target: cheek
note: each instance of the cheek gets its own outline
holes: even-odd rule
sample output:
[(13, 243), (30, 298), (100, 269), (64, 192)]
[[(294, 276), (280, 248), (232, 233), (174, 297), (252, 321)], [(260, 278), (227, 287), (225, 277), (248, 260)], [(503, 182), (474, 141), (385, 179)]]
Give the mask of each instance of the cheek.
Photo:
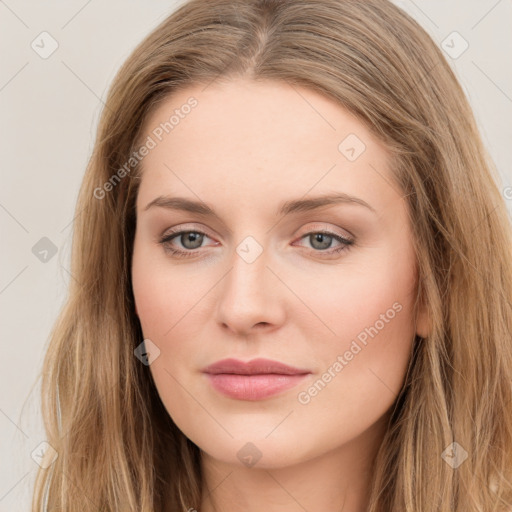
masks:
[(155, 257), (155, 251), (151, 252), (145, 247), (141, 247), (135, 242), (132, 269), (132, 284), (135, 301), (141, 326), (145, 337), (159, 339), (163, 339), (170, 335), (174, 326), (191, 311), (202, 295), (206, 294), (207, 288), (205, 282), (194, 278), (183, 266), (172, 268), (163, 256)]
[[(375, 423), (388, 411), (396, 399), (402, 387), (410, 359), (414, 333), (410, 320), (410, 310), (396, 302), (390, 309), (388, 301), (384, 301), (379, 308), (373, 303), (363, 323), (347, 318), (346, 323), (338, 322), (339, 328), (355, 334), (340, 337), (337, 342), (330, 343), (327, 349), (328, 353), (322, 371), (305, 386), (298, 390), (297, 399), (303, 408), (303, 418), (315, 418), (315, 425), (326, 425), (326, 437), (349, 439), (355, 437)], [(385, 315), (380, 318), (381, 311)]]
[[(159, 349), (159, 355), (150, 365), (148, 369), (151, 373), (162, 402), (178, 427), (187, 431), (191, 420), (186, 412), (190, 407), (190, 397), (179, 383), (187, 382), (183, 374), (194, 362), (188, 360), (195, 351), (187, 340), (193, 339), (190, 318), (186, 316), (205, 292), (197, 289), (194, 280), (179, 269), (171, 271), (164, 258), (156, 258), (144, 247), (140, 246), (135, 242), (132, 269), (132, 284), (136, 307), (144, 339), (150, 339)], [(187, 389), (191, 386), (187, 383)]]
[[(206, 323), (206, 310), (211, 302), (209, 292), (215, 281), (209, 279), (206, 271), (200, 275), (187, 265), (173, 265), (160, 254), (155, 257), (155, 251), (151, 251), (143, 244), (139, 245), (135, 242), (132, 269), (132, 285), (136, 305), (144, 339), (149, 339), (160, 349), (159, 357), (151, 363), (150, 369), (164, 404), (176, 407), (179, 412), (190, 398), (183, 390), (179, 383), (186, 381), (192, 369), (201, 366), (196, 359), (204, 346), (205, 335), (201, 332)], [(187, 390), (190, 385), (187, 381)]]
[[(411, 253), (403, 254), (401, 258), (396, 258), (390, 253), (388, 258), (383, 252), (378, 259), (354, 272), (344, 272), (331, 279), (328, 290), (324, 293), (310, 294), (312, 309), (316, 307), (324, 321), (336, 334), (324, 337), (321, 345), (322, 367), (309, 387), (301, 387), (303, 403), (326, 421), (334, 415), (341, 422), (348, 425), (370, 425), (390, 407), (401, 389), (410, 359), (415, 333), (413, 313), (415, 294), (415, 269)], [(333, 403), (339, 404), (338, 412), (332, 412)]]
[(348, 259), (346, 263), (341, 263), (337, 269), (326, 268), (312, 278), (306, 274), (299, 276), (288, 275), (284, 278), (293, 283), (294, 290), (299, 297), (303, 297), (309, 308), (318, 320), (317, 325), (319, 333), (332, 348), (338, 350), (343, 349), (344, 345), (359, 336), (363, 343), (368, 329), (375, 325), (384, 338), (395, 339), (409, 339), (409, 334), (413, 335), (413, 305), (416, 287), (416, 273), (413, 254), (410, 247), (404, 245), (405, 249), (398, 256), (391, 246), (370, 252), (362, 260)]

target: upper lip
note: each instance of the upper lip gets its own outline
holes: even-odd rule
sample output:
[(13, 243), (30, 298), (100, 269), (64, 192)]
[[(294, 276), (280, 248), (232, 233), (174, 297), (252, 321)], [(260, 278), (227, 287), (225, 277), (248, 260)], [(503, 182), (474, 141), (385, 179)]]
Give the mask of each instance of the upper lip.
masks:
[(295, 375), (311, 373), (310, 370), (293, 367), (280, 362), (268, 359), (260, 358), (245, 362), (230, 358), (217, 361), (203, 369), (203, 372), (211, 374), (233, 374), (246, 375), (269, 374)]

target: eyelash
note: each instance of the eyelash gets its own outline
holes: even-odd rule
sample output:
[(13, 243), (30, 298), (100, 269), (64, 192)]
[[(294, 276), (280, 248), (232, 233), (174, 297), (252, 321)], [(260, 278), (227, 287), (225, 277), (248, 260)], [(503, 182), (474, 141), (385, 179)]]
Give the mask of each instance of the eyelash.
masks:
[[(199, 230), (184, 230), (182, 231), (172, 232), (165, 235), (158, 241), (163, 246), (165, 250), (169, 252), (174, 256), (180, 258), (194, 257), (199, 249), (189, 250), (185, 251), (171, 247), (170, 242), (174, 239), (184, 234), (193, 233), (203, 235), (209, 238), (207, 234)], [(314, 253), (330, 255), (334, 255), (349, 250), (355, 241), (350, 239), (345, 238), (332, 232), (322, 230), (318, 231), (312, 231), (305, 234), (299, 239), (301, 240), (311, 235), (320, 234), (327, 235), (331, 237), (342, 244), (339, 248), (328, 250), (319, 250), (309, 249)]]

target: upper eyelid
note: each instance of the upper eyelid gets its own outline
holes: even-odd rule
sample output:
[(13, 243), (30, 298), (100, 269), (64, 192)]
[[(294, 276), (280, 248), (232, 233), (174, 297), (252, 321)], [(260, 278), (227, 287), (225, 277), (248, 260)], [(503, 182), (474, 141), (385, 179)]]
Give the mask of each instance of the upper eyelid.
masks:
[[(356, 238), (353, 234), (345, 228), (336, 228), (325, 227), (321, 221), (313, 221), (307, 224), (311, 223), (315, 225), (303, 233), (308, 234), (313, 232), (328, 231), (339, 236), (346, 238)], [(162, 236), (163, 237), (167, 235), (164, 233), (171, 234), (175, 234), (183, 232), (200, 232), (205, 234), (214, 239), (214, 236), (209, 235), (209, 228), (197, 227), (192, 224), (194, 223), (186, 223), (178, 225), (178, 227), (169, 228), (169, 231), (165, 230)], [(337, 229), (341, 229), (347, 233), (348, 237), (336, 232)], [(190, 224), (190, 227), (186, 227)]]
[[(211, 238), (215, 238), (208, 234), (209, 230), (201, 227), (199, 228), (192, 226), (188, 228), (186, 224), (184, 225), (180, 225), (176, 228), (169, 228), (169, 230), (165, 230), (161, 237), (164, 237), (171, 234), (176, 234), (186, 232), (199, 232), (211, 237)], [(350, 236), (347, 237), (342, 234), (336, 232), (336, 228), (320, 227), (313, 226), (304, 232), (304, 234), (315, 233), (325, 231), (332, 232), (332, 233), (345, 238), (349, 238), (354, 236), (346, 229), (342, 229)]]
[(160, 238), (166, 238), (172, 235), (176, 235), (188, 232), (196, 232), (201, 233), (213, 239), (214, 237), (210, 235), (206, 229), (202, 228), (186, 227), (180, 225), (178, 228), (172, 228), (168, 230), (164, 231)]

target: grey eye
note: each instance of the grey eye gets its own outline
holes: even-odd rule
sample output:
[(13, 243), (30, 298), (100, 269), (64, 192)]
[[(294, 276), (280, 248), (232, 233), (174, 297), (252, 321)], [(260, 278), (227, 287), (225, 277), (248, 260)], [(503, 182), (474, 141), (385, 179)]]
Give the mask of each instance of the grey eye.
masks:
[(333, 240), (333, 236), (323, 233), (315, 233), (309, 235), (309, 240), (313, 248), (320, 250), (324, 250), (330, 247)]
[(179, 239), (182, 244), (184, 248), (190, 249), (192, 250), (201, 247), (204, 238), (204, 234), (196, 232), (185, 232), (179, 235)]

